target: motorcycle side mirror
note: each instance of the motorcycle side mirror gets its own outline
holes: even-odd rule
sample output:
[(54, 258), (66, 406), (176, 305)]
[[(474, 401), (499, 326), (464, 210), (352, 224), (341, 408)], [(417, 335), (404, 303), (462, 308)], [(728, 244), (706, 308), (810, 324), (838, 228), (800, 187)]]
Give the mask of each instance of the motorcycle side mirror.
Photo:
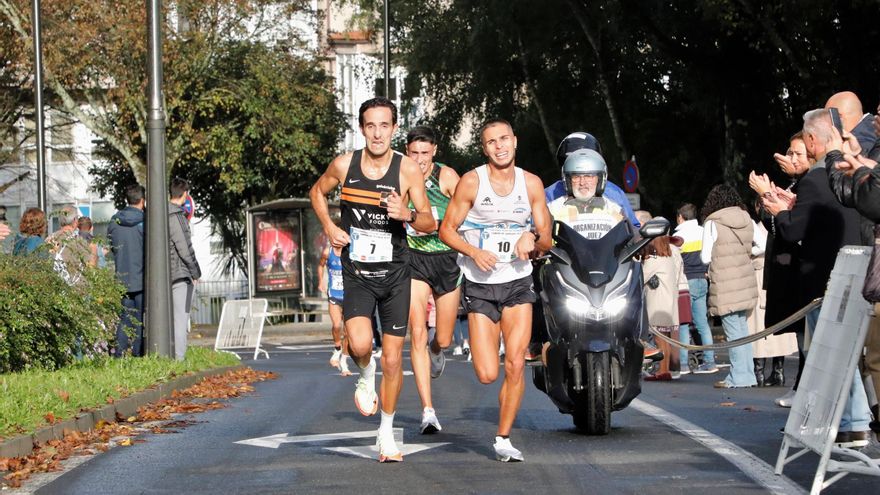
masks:
[(624, 249), (619, 258), (621, 263), (628, 262), (646, 245), (654, 238), (664, 235), (669, 231), (670, 225), (669, 221), (662, 217), (657, 217), (647, 222), (640, 228), (639, 232), (641, 239)]
[(662, 217), (658, 217), (648, 221), (640, 228), (639, 232), (642, 237), (652, 239), (664, 235), (669, 231), (670, 225), (669, 221)]
[(547, 255), (544, 256), (548, 258), (553, 258), (565, 264), (569, 265), (573, 264), (568, 254), (564, 251), (554, 246), (550, 248)]

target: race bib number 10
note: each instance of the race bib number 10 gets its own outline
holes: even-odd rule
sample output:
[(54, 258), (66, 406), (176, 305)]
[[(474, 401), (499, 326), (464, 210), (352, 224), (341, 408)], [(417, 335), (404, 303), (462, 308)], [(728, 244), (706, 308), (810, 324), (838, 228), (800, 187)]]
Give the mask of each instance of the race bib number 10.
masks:
[(514, 251), (514, 247), (524, 231), (524, 227), (518, 225), (509, 227), (501, 226), (488, 227), (483, 229), (480, 237), (481, 241), (480, 248), (491, 252), (498, 258), (499, 262), (512, 262), (516, 257)]
[(350, 235), (351, 243), (349, 251), (349, 257), (352, 261), (356, 261), (368, 263), (383, 262), (387, 262), (392, 260), (393, 248), (391, 241), (392, 237), (391, 233), (360, 229), (355, 227), (351, 227)]

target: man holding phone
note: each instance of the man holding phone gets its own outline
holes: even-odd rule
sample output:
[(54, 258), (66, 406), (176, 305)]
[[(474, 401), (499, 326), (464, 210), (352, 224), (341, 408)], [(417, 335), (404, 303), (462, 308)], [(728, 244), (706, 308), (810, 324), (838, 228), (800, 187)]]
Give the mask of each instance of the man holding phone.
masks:
[(866, 157), (877, 141), (877, 136), (873, 124), (873, 116), (868, 113), (864, 113), (861, 101), (855, 93), (848, 91), (833, 94), (827, 101), (824, 108), (830, 111), (833, 124), (842, 136), (846, 132), (854, 134), (862, 149), (861, 154)]

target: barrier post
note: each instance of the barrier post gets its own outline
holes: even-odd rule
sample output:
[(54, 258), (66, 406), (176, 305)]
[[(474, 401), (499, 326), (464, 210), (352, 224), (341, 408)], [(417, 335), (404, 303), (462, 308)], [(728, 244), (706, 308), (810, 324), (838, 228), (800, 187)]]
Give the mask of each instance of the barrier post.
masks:
[[(811, 451), (820, 457), (810, 494), (817, 494), (850, 472), (880, 476), (880, 460), (874, 460), (855, 450), (833, 446), (863, 348), (872, 311), (871, 306), (861, 295), (870, 256), (870, 247), (846, 246), (839, 251), (826, 291), (801, 378), (784, 431), (784, 436), (777, 460), (775, 472), (781, 475), (785, 465)], [(830, 459), (831, 453), (851, 460)], [(799, 449), (795, 454), (788, 456), (789, 448)], [(826, 481), (825, 477), (828, 472), (837, 473)]]

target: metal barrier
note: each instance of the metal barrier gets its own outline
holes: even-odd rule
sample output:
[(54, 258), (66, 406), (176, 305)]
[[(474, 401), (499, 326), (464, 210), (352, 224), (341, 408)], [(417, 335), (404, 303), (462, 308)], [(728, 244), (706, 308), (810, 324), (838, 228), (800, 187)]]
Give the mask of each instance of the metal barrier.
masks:
[(801, 319), (806, 317), (808, 313), (822, 304), (823, 298), (817, 298), (806, 305), (799, 310), (780, 322), (757, 333), (726, 342), (708, 345), (697, 345), (683, 344), (666, 336), (660, 331), (654, 328), (649, 328), (650, 333), (660, 340), (670, 345), (691, 351), (718, 350), (727, 349), (751, 343), (776, 333), (786, 328)]
[(250, 348), (254, 347), (254, 355), (253, 359), (257, 359), (260, 352), (265, 353), (267, 360), (269, 357), (268, 352), (260, 347), (260, 343), (264, 324), (267, 316), (268, 303), (266, 299), (243, 300), (227, 301), (223, 307), (214, 348), (216, 350), (226, 350)]
[(191, 320), (194, 325), (214, 325), (219, 324), (224, 303), (230, 300), (246, 299), (248, 295), (248, 284), (246, 279), (239, 280), (201, 281), (196, 284), (191, 315)]
[[(784, 436), (776, 464), (776, 474), (781, 474), (786, 464), (811, 451), (819, 455), (820, 459), (810, 494), (816, 494), (847, 474), (852, 473), (880, 476), (880, 460), (874, 460), (856, 450), (835, 447), (834, 444), (842, 414), (847, 402), (858, 360), (861, 356), (872, 310), (861, 294), (870, 255), (870, 247), (847, 246), (840, 250), (830, 278), (801, 379), (784, 431)], [(788, 451), (791, 446), (801, 450), (788, 457)], [(851, 461), (830, 459), (831, 453), (840, 456)], [(826, 472), (837, 473), (825, 481)]]

